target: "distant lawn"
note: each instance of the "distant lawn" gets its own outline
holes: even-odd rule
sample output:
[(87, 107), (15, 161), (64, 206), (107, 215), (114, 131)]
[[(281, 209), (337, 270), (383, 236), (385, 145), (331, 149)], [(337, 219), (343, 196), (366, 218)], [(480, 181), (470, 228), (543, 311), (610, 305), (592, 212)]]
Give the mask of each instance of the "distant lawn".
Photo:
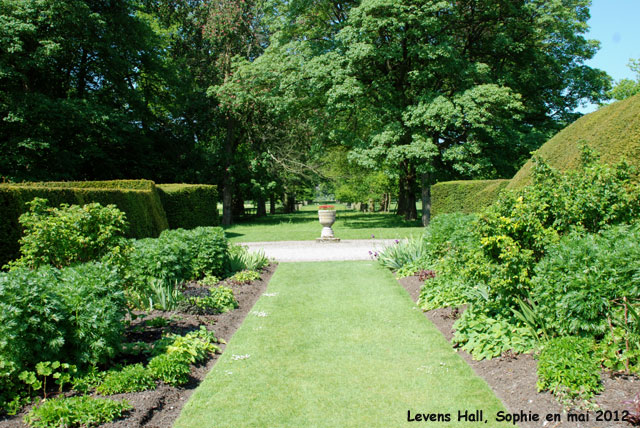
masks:
[[(316, 205), (305, 206), (298, 212), (291, 214), (280, 214), (270, 215), (266, 217), (241, 221), (224, 230), (231, 242), (283, 241), (288, 240), (312, 240), (320, 236), (321, 226), (318, 221), (317, 209)], [(420, 235), (424, 232), (420, 221), (407, 222), (397, 215), (390, 213), (363, 213), (347, 209), (342, 205), (336, 205), (337, 211), (337, 220), (333, 227), (336, 236), (343, 239), (370, 239), (372, 235), (376, 238), (385, 239), (403, 238)]]
[[(230, 342), (217, 363), (186, 404), (173, 428), (232, 427), (390, 427), (413, 426), (470, 428), (477, 427), (514, 427), (494, 422), (496, 413), (505, 409), (489, 388), (457, 354), (433, 324), (427, 320), (389, 271), (372, 262), (281, 263), (267, 289)], [(407, 422), (407, 412), (450, 414), (451, 422)], [(458, 422), (458, 411), (482, 409), (488, 423)]]

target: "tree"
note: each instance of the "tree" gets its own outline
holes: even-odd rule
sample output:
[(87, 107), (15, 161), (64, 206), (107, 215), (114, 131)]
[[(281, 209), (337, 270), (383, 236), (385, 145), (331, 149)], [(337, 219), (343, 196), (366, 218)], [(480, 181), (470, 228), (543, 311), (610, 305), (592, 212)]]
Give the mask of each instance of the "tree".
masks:
[(522, 161), (558, 127), (574, 118), (573, 110), (584, 99), (597, 100), (602, 98), (609, 79), (605, 73), (585, 66), (584, 61), (592, 57), (597, 48), (597, 42), (586, 40), (589, 0), (513, 1), (473, 0), (447, 1), (387, 0), (365, 0), (351, 11), (345, 26), (337, 35), (338, 49), (323, 55), (334, 84), (327, 98), (329, 114), (342, 139), (354, 147), (352, 158), (367, 167), (395, 168), (399, 177), (399, 211), (408, 219), (416, 219), (415, 198), (419, 177), (425, 189), (439, 179), (508, 176), (514, 173)]
[(152, 177), (167, 169), (164, 157), (146, 157), (166, 148), (162, 122), (153, 106), (159, 104), (153, 87), (166, 85), (166, 76), (154, 31), (137, 14), (137, 2), (130, 0), (113, 1), (53, 0), (0, 0), (0, 114), (3, 119), (0, 123), (0, 175), (12, 180), (113, 178), (136, 175)]
[(628, 66), (636, 75), (636, 80), (628, 79), (622, 79), (616, 82), (614, 86), (608, 93), (610, 99), (619, 100), (623, 100), (640, 93), (640, 59), (630, 59)]

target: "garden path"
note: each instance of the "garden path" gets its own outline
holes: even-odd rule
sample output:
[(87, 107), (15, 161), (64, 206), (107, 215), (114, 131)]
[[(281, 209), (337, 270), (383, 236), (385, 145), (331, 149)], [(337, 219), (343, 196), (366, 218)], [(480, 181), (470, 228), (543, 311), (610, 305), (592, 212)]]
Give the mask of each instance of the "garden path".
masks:
[[(372, 261), (350, 261), (346, 262), (280, 263), (265, 292), (255, 305), (207, 377), (194, 392), (173, 428), (232, 427), (415, 427), (416, 413), (435, 414), (439, 421), (419, 422), (420, 426), (444, 428), (513, 427), (513, 425), (495, 422), (496, 413), (505, 409), (484, 381), (473, 372), (432, 323), (425, 318), (410, 297), (389, 271)], [(476, 408), (484, 411), (482, 421), (458, 420), (458, 412), (476, 415)]]
[(240, 244), (246, 246), (251, 250), (263, 250), (269, 258), (281, 262), (301, 262), (334, 261), (361, 260), (371, 260), (374, 254), (389, 245), (395, 244), (396, 240), (392, 239), (364, 239), (360, 240), (342, 240), (338, 242), (295, 241), (246, 242)]

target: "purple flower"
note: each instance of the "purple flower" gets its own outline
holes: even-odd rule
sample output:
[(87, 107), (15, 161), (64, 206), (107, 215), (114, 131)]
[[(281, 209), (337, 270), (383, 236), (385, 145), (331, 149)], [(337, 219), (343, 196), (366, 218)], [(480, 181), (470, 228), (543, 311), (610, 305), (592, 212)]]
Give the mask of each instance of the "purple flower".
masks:
[(372, 251), (369, 250), (368, 252), (370, 256), (371, 255), (373, 254)]
[(372, 239), (375, 238), (375, 235), (372, 234), (371, 237)]
[(400, 241), (396, 239), (395, 242), (395, 244), (399, 244)]

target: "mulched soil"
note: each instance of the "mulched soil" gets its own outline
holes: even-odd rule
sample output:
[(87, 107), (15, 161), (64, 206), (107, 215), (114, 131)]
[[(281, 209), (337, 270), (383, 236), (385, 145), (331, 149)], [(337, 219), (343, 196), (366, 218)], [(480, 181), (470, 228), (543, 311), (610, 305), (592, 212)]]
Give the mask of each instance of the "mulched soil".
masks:
[[(631, 427), (628, 422), (598, 422), (594, 411), (589, 412), (563, 409), (562, 405), (548, 392), (539, 393), (536, 388), (537, 376), (537, 363), (532, 354), (506, 355), (491, 360), (475, 361), (467, 352), (459, 350), (459, 355), (472, 367), (476, 374), (485, 380), (511, 413), (531, 413), (540, 415), (541, 422), (521, 422), (517, 425), (523, 428), (544, 427), (580, 428), (593, 427), (611, 428), (616, 427)], [(601, 410), (617, 411), (621, 412), (629, 408), (623, 401), (631, 400), (640, 390), (640, 379), (634, 376), (613, 376), (607, 372), (602, 372), (604, 391), (595, 397), (595, 402)], [(453, 334), (452, 325), (465, 309), (465, 306), (455, 308), (442, 308), (425, 312), (425, 316), (437, 326), (447, 340), (451, 341)], [(416, 276), (399, 279), (400, 283), (406, 290), (414, 301), (417, 301), (422, 283)], [(589, 422), (567, 422), (567, 412), (588, 414)], [(543, 422), (545, 414), (561, 414), (561, 422)]]
[[(139, 317), (132, 321), (127, 333), (127, 342), (140, 341), (151, 343), (160, 338), (166, 333), (184, 334), (205, 325), (207, 329), (215, 331), (217, 338), (228, 342), (239, 327), (258, 299), (265, 292), (268, 283), (276, 268), (277, 264), (271, 264), (261, 271), (261, 278), (247, 285), (234, 284), (226, 282), (222, 284), (233, 289), (234, 295), (239, 304), (238, 308), (232, 311), (215, 315), (192, 315), (188, 313), (155, 311), (138, 313)], [(117, 400), (126, 399), (134, 408), (126, 418), (100, 426), (111, 428), (170, 428), (178, 416), (183, 406), (196, 388), (215, 364), (220, 354), (215, 354), (205, 363), (196, 367), (192, 367), (191, 378), (188, 384), (178, 388), (160, 383), (156, 390), (114, 395), (109, 397)], [(30, 405), (16, 416), (0, 419), (0, 428), (17, 428), (28, 427), (21, 420), (30, 409)], [(148, 327), (144, 321), (159, 317), (168, 319), (168, 327)], [(197, 295), (205, 289), (195, 282), (187, 284), (186, 294)], [(133, 363), (137, 362), (134, 358), (119, 362)], [(219, 344), (222, 352), (226, 344)]]

